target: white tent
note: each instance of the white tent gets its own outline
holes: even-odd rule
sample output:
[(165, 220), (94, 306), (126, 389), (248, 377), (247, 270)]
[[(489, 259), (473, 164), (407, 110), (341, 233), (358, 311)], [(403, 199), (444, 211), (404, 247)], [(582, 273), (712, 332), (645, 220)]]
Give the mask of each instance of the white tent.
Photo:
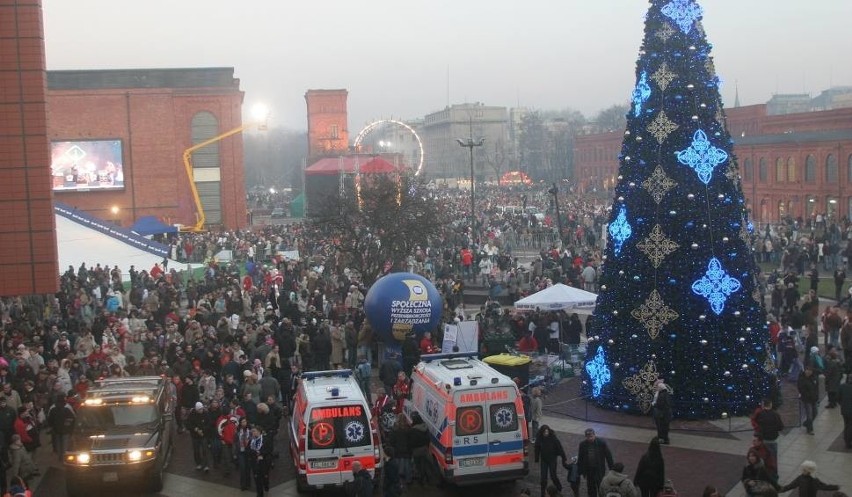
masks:
[(559, 283), (554, 285), (522, 299), (514, 303), (515, 308), (521, 310), (534, 310), (539, 309), (545, 311), (556, 311), (561, 310), (590, 313), (595, 308), (597, 295), (593, 293)]

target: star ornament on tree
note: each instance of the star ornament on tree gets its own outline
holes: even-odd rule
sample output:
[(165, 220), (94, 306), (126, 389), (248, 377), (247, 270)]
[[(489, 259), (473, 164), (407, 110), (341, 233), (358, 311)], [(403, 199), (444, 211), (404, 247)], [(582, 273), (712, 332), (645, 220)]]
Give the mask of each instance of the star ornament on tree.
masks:
[(643, 181), (642, 185), (653, 198), (656, 203), (659, 204), (668, 191), (677, 186), (677, 183), (667, 176), (660, 165), (657, 165), (652, 175)]
[(651, 95), (651, 88), (647, 81), (648, 77), (646, 71), (642, 71), (641, 75), (638, 83), (632, 94), (633, 109), (634, 117), (639, 117), (641, 114), (642, 107), (646, 101), (647, 102)]
[(631, 315), (643, 324), (652, 340), (657, 338), (662, 328), (679, 317), (679, 314), (665, 304), (658, 291), (655, 288), (644, 304), (632, 311)]
[(691, 0), (673, 0), (663, 7), (661, 11), (663, 15), (669, 18), (686, 34), (688, 34), (697, 20), (700, 19), (703, 13), (702, 8)]
[(742, 286), (740, 281), (728, 275), (722, 267), (721, 262), (715, 257), (710, 260), (706, 274), (692, 284), (692, 289), (695, 294), (705, 298), (710, 304), (713, 311), (718, 315), (722, 314), (726, 302), (729, 296), (740, 290)]
[(659, 378), (655, 363), (653, 361), (649, 361), (640, 372), (623, 380), (622, 384), (637, 400), (643, 413), (649, 412), (653, 398), (653, 392), (654, 384)]
[(686, 165), (695, 170), (699, 178), (705, 185), (709, 184), (713, 174), (714, 169), (728, 160), (728, 153), (720, 149), (713, 146), (709, 141), (706, 134), (703, 130), (699, 130), (694, 133), (692, 145), (690, 147), (676, 153), (678, 159), (681, 164)]
[(655, 268), (659, 268), (664, 259), (679, 248), (678, 244), (667, 237), (662, 231), (661, 225), (657, 224), (647, 238), (638, 243), (637, 247), (648, 256)]
[(627, 219), (627, 212), (625, 206), (621, 206), (619, 213), (615, 221), (609, 225), (608, 232), (614, 243), (615, 256), (619, 256), (624, 243), (632, 234), (632, 228)]
[(599, 347), (595, 356), (594, 360), (587, 362), (585, 368), (592, 382), (592, 386), (593, 390), (592, 395), (596, 397), (600, 396), (603, 386), (611, 381), (611, 373), (609, 368), (606, 363), (605, 354), (603, 347)]

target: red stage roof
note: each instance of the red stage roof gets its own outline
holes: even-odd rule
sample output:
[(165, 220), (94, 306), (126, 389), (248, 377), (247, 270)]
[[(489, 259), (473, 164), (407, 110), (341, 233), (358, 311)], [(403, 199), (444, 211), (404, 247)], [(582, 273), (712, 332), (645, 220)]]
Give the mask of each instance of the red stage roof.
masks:
[(339, 175), (341, 172), (347, 174), (355, 174), (357, 164), (362, 174), (381, 174), (398, 172), (399, 168), (380, 157), (364, 156), (357, 156), (355, 157), (335, 157), (320, 159), (305, 170), (305, 174), (310, 176), (315, 175)]

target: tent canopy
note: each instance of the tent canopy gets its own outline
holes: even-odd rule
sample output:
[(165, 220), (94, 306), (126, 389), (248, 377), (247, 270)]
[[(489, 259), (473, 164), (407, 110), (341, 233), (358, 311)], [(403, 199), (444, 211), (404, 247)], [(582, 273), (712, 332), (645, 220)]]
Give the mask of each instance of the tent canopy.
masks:
[(593, 310), (596, 304), (597, 295), (593, 293), (559, 283), (515, 302), (514, 307), (520, 310), (534, 310), (539, 309), (545, 311), (572, 310), (576, 311)]
[(138, 219), (130, 228), (131, 231), (144, 236), (157, 234), (170, 233), (176, 233), (178, 228), (166, 224), (162, 222), (154, 216), (143, 216)]
[(363, 174), (382, 174), (398, 172), (400, 169), (384, 159), (377, 156), (346, 156), (344, 157), (332, 157), (320, 159), (305, 170), (305, 174), (309, 176), (324, 175), (355, 174), (357, 169)]

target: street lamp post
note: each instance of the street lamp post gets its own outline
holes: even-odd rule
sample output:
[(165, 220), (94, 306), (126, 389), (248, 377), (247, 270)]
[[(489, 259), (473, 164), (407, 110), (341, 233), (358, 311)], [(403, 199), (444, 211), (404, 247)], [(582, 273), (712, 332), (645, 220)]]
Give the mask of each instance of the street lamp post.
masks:
[(559, 189), (556, 183), (554, 181), (552, 188), (547, 191), (554, 197), (554, 203), (556, 214), (557, 225), (558, 231), (558, 238), (560, 242), (560, 247), (562, 240), (562, 227), (560, 211), (559, 207), (558, 198)]
[(465, 140), (463, 139), (456, 139), (457, 143), (461, 146), (469, 149), (470, 165), (470, 179), (471, 183), (470, 188), (471, 216), (471, 238), (474, 238), (475, 224), (475, 193), (474, 168), (473, 149), (476, 147), (483, 146), (485, 139), (480, 137), (477, 141), (473, 141), (472, 130), (469, 138)]

